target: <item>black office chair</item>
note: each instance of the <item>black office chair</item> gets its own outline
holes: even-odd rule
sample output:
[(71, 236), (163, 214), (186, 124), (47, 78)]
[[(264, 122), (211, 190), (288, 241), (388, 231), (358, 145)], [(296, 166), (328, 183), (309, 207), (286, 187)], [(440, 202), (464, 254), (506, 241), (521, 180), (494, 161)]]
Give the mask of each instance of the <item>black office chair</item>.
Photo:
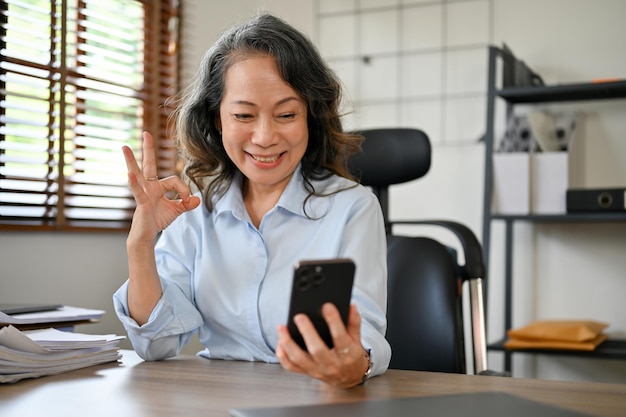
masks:
[[(485, 321), (482, 293), (482, 283), (484, 268), (481, 246), (472, 231), (464, 225), (455, 222), (442, 220), (426, 221), (391, 221), (388, 217), (388, 190), (391, 185), (410, 181), (422, 177), (430, 169), (431, 151), (429, 139), (425, 133), (417, 129), (391, 128), (360, 131), (365, 139), (362, 145), (362, 151), (351, 158), (349, 164), (351, 172), (366, 186), (370, 187), (380, 201), (386, 226), (388, 242), (388, 305), (387, 309), (388, 327), (386, 336), (392, 348), (391, 369), (399, 369), (466, 373), (464, 333), (461, 288), (461, 282), (469, 282), (469, 293), (474, 374), (486, 373)], [(403, 236), (394, 235), (392, 229), (396, 224), (428, 225), (446, 228), (456, 235), (464, 252), (465, 264), (459, 265), (456, 258), (456, 251), (429, 237)]]

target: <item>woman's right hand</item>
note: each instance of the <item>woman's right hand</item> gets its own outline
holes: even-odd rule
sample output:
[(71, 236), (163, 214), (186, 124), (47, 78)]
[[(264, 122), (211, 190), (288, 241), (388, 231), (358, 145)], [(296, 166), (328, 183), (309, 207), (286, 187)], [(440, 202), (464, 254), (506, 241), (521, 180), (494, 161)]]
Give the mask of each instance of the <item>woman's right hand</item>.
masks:
[[(141, 169), (131, 149), (125, 146), (123, 150), (128, 170), (129, 186), (137, 203), (127, 241), (127, 248), (129, 268), (128, 303), (129, 315), (140, 325), (147, 323), (153, 309), (162, 295), (162, 291), (157, 270), (154, 249), (154, 245), (157, 235), (177, 218), (180, 214), (198, 207), (201, 198), (190, 195), (189, 187), (177, 175), (162, 179), (157, 178), (156, 156), (152, 137), (148, 132), (143, 132), (143, 151), (142, 166)], [(179, 194), (177, 199), (169, 199), (166, 194), (169, 191)]]
[[(140, 245), (144, 244), (152, 245), (157, 235), (177, 218), (180, 214), (198, 207), (200, 203), (200, 197), (190, 195), (189, 187), (177, 176), (172, 176), (162, 179), (158, 179), (157, 174), (156, 157), (152, 135), (147, 132), (143, 132), (143, 151), (142, 166), (141, 169), (131, 149), (126, 146), (122, 147), (128, 170), (129, 186), (133, 194), (136, 204), (136, 209), (134, 213), (128, 241)], [(177, 199), (169, 199), (165, 194), (170, 191), (179, 194)]]

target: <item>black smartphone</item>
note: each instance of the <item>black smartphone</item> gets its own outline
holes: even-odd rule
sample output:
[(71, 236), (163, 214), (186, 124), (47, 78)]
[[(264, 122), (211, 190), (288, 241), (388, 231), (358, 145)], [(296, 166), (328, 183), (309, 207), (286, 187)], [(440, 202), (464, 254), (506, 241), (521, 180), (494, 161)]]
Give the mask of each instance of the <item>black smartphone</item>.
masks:
[(294, 270), (290, 304), (287, 327), (292, 337), (302, 349), (307, 350), (305, 343), (293, 320), (294, 316), (300, 313), (306, 314), (311, 320), (318, 332), (329, 348), (333, 348), (333, 340), (326, 322), (322, 316), (321, 309), (326, 302), (333, 303), (338, 309), (344, 323), (347, 324), (355, 270), (355, 265), (352, 260), (343, 258), (338, 259), (316, 260), (302, 260), (295, 265)]

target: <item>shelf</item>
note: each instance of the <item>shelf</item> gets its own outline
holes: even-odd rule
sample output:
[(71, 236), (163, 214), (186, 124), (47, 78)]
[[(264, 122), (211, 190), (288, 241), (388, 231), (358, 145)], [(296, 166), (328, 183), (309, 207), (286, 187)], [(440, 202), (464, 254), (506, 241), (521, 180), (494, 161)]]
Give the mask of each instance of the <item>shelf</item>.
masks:
[(572, 356), (590, 358), (619, 359), (626, 359), (626, 340), (607, 340), (599, 345), (594, 351), (559, 350), (555, 349), (521, 349), (509, 350), (504, 347), (505, 340), (502, 340), (487, 346), (488, 350), (497, 351), (501, 351), (511, 353), (517, 353), (540, 354), (564, 356)]
[[(606, 81), (556, 84), (536, 86), (514, 86), (498, 87), (498, 71), (505, 69), (506, 64), (522, 64), (509, 49), (489, 46), (487, 117), (485, 140), (483, 215), (483, 226), (482, 241), (485, 264), (489, 265), (490, 261), (492, 224), (494, 220), (504, 222), (504, 273), (502, 277), (504, 304), (503, 308), (504, 330), (505, 336), (512, 326), (514, 293), (513, 289), (514, 222), (523, 222), (546, 225), (573, 224), (626, 224), (626, 211), (615, 211), (581, 212), (557, 214), (540, 214), (532, 213), (516, 215), (496, 213), (492, 211), (493, 199), (493, 159), (495, 147), (496, 115), (497, 99), (507, 103), (506, 115), (514, 114), (516, 104), (527, 104), (554, 103), (626, 99), (626, 78), (612, 81)], [(606, 358), (626, 360), (626, 340), (607, 340), (592, 352), (563, 350), (537, 350), (533, 349), (515, 350), (504, 349), (504, 340), (487, 346), (490, 351), (503, 351), (504, 368), (507, 372), (512, 370), (512, 357), (516, 354), (542, 354), (560, 356), (574, 356), (588, 358)], [(498, 62), (504, 59), (508, 62)]]
[(616, 81), (612, 82), (584, 83), (546, 86), (520, 87), (509, 87), (496, 91), (497, 96), (502, 98), (511, 103), (529, 103), (575, 101), (590, 100), (613, 99), (626, 98), (626, 81)]
[(502, 220), (523, 221), (532, 222), (555, 223), (572, 223), (576, 222), (599, 223), (617, 223), (626, 222), (626, 211), (624, 212), (604, 212), (557, 214), (553, 215), (549, 214), (541, 215), (543, 214), (515, 215), (494, 214), (490, 217), (495, 220)]

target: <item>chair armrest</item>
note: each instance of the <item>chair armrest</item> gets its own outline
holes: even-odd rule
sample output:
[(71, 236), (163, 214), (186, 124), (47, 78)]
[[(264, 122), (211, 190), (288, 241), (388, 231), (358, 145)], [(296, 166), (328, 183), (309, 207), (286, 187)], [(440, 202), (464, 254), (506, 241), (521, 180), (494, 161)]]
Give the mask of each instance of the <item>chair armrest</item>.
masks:
[(485, 270), (482, 247), (475, 234), (466, 226), (458, 222), (445, 220), (432, 220), (414, 221), (392, 221), (388, 222), (388, 226), (397, 225), (427, 225), (440, 226), (450, 231), (455, 234), (461, 245), (465, 258), (465, 266), (462, 268), (467, 275), (462, 277), (463, 280), (478, 278), (485, 278)]

